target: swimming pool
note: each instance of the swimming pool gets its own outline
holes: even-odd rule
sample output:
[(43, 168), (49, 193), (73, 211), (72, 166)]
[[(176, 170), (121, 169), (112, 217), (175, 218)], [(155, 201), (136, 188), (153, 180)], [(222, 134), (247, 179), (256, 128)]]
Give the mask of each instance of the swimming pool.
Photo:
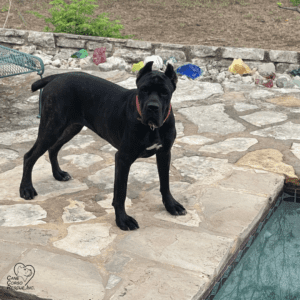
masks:
[(218, 277), (218, 281), (214, 284), (211, 290), (206, 292), (201, 298), (201, 300), (265, 300), (269, 299), (276, 300), (300, 300), (300, 195), (299, 191), (292, 193), (288, 190), (284, 189), (279, 195), (273, 206), (268, 212), (266, 217), (252, 231), (237, 253), (231, 260)]

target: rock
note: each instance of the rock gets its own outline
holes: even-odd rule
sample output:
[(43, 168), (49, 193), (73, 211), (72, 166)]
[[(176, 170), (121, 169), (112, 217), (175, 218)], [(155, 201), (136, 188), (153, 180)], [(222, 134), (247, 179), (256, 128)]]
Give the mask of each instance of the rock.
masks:
[[(237, 62), (241, 62), (243, 66), (242, 74), (232, 74), (227, 67), (214, 67), (215, 63), (204, 65), (197, 59), (192, 59), (193, 64), (188, 64), (202, 71), (201, 76), (194, 77), (189, 74), (184, 75), (184, 71), (176, 72), (182, 79), (197, 80), (207, 82), (221, 83), (226, 82), (237, 82), (250, 83), (262, 85), (268, 88), (300, 88), (300, 77), (298, 76), (292, 78), (288, 73), (294, 72), (286, 71), (283, 73), (275, 72), (275, 65), (272, 63), (259, 64), (257, 68), (251, 68), (240, 59), (233, 61), (232, 65), (237, 64)], [(92, 55), (81, 59), (70, 57), (75, 53), (70, 50), (63, 49), (59, 53), (57, 49), (53, 55), (44, 53), (40, 50), (35, 50), (36, 46), (14, 46), (14, 49), (17, 49), (22, 52), (31, 54), (35, 56), (40, 57), (43, 61), (45, 66), (50, 66), (51, 68), (66, 69), (98, 71), (106, 72), (116, 70), (123, 70), (131, 74), (135, 74), (138, 70), (131, 69), (133, 65), (121, 57), (119, 53), (115, 56), (108, 57), (105, 62), (95, 65)], [(164, 61), (166, 64), (162, 64), (162, 58), (156, 54), (151, 56), (146, 56), (144, 60), (144, 64), (150, 61), (154, 61), (153, 65), (155, 70), (165, 71), (167, 63), (172, 64), (175, 70), (182, 70), (179, 68), (186, 64), (179, 62), (173, 57), (168, 58), (170, 59)], [(273, 79), (265, 79), (273, 75), (274, 75)]]

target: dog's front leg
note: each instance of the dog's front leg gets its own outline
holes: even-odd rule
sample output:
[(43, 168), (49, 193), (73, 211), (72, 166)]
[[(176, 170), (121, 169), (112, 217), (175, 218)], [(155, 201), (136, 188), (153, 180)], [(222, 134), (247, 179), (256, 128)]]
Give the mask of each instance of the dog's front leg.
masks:
[(125, 202), (127, 190), (127, 184), (130, 167), (133, 162), (128, 155), (123, 154), (118, 151), (115, 156), (115, 171), (114, 192), (114, 196), (112, 204), (114, 206), (116, 219), (116, 223), (119, 228), (123, 230), (133, 230), (139, 228), (137, 221), (133, 218), (127, 215), (125, 209)]
[(171, 151), (167, 151), (169, 152), (161, 152), (156, 154), (156, 157), (158, 170), (160, 181), (160, 191), (162, 195), (162, 199), (163, 203), (164, 204), (167, 211), (172, 215), (184, 215), (187, 213), (184, 207), (174, 199), (170, 192), (169, 185), (169, 175), (170, 165), (171, 155)]

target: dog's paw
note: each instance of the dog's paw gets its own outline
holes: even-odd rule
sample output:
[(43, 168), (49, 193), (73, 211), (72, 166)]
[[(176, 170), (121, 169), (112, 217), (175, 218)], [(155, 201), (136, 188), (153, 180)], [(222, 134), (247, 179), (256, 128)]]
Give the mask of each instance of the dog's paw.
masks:
[(24, 200), (29, 200), (34, 199), (34, 197), (38, 195), (36, 191), (32, 185), (28, 185), (30, 186), (20, 186), (20, 197), (26, 199)]
[(165, 204), (165, 207), (168, 212), (172, 215), (186, 215), (187, 213), (184, 207), (179, 203), (175, 200), (174, 199), (171, 203)]
[(59, 181), (67, 181), (71, 179), (72, 178), (71, 175), (66, 172), (62, 171), (58, 171), (58, 172), (53, 173), (54, 178)]
[(138, 229), (139, 227), (139, 226), (136, 220), (130, 216), (129, 217), (126, 213), (122, 218), (116, 218), (116, 223), (117, 225), (120, 229), (125, 231)]

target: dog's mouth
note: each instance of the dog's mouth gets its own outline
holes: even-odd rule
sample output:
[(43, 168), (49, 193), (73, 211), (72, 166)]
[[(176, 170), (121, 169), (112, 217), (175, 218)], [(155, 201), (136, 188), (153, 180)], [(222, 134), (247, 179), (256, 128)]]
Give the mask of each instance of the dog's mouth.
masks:
[(149, 120), (148, 122), (148, 126), (149, 125), (151, 130), (154, 131), (154, 129), (158, 128), (158, 126), (154, 124), (155, 123), (151, 120)]

